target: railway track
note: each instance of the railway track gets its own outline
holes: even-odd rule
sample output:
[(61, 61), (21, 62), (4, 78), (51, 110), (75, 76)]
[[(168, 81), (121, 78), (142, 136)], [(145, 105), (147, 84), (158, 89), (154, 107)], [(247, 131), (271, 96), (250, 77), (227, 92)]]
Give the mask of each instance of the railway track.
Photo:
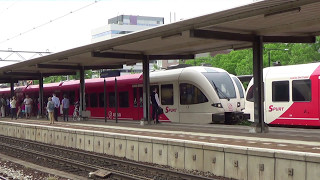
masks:
[(207, 177), (181, 172), (159, 167), (156, 167), (139, 163), (110, 157), (96, 153), (92, 153), (80, 150), (58, 146), (22, 139), (5, 136), (0, 135), (0, 151), (6, 154), (20, 158), (28, 159), (37, 164), (41, 164), (51, 168), (85, 177), (88, 177), (89, 172), (100, 171), (103, 175), (94, 178), (127, 179), (135, 180), (138, 179), (157, 179), (162, 180), (171, 179), (175, 180), (181, 179), (188, 180), (197, 179), (202, 180), (215, 179), (212, 177)]

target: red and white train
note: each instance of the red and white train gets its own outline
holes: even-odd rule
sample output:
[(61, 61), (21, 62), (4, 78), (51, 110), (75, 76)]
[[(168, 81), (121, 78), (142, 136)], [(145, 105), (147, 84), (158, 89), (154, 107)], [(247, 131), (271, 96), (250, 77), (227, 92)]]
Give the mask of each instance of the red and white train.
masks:
[[(232, 123), (242, 118), (242, 112), (238, 109), (243, 105), (240, 101), (240, 93), (235, 82), (226, 71), (218, 68), (208, 67), (187, 67), (178, 69), (159, 71), (150, 73), (150, 89), (155, 86), (158, 88), (160, 103), (165, 112), (158, 118), (162, 122), (191, 123), (201, 124), (208, 123)], [(134, 74), (130, 75), (125, 75), (117, 77), (118, 104), (118, 119), (131, 120), (141, 120), (143, 117), (143, 79), (142, 74)], [(104, 118), (104, 81), (102, 77), (95, 79), (85, 79), (85, 90), (86, 110), (91, 111), (91, 118)], [(79, 99), (79, 80), (65, 81), (67, 82), (44, 84), (44, 101), (55, 92), (60, 99), (66, 94), (69, 98), (72, 104)], [(107, 112), (107, 119), (115, 119), (115, 82), (114, 78), (106, 78)], [(35, 100), (38, 100), (39, 89), (39, 85), (31, 85), (27, 87), (19, 87), (15, 88), (15, 92), (20, 102), (26, 93)], [(0, 95), (10, 96), (10, 88), (0, 89)], [(70, 115), (71, 115), (75, 106), (70, 106)]]
[[(270, 67), (263, 70), (264, 93), (265, 91), (264, 100), (264, 117), (265, 123), (273, 125), (282, 125), (305, 126), (320, 126), (320, 102), (319, 98), (320, 92), (320, 63), (310, 63), (312, 64), (307, 64), (284, 66)], [(246, 94), (245, 113), (250, 113), (250, 121), (254, 121), (253, 88), (253, 80), (251, 80), (248, 86)]]

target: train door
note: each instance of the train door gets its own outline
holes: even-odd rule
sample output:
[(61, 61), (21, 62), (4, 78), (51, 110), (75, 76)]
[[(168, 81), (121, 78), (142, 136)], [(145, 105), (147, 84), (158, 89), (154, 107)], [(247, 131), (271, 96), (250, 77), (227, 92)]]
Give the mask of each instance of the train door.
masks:
[(178, 83), (177, 82), (173, 83), (164, 83), (160, 84), (159, 98), (160, 100), (161, 106), (163, 109), (164, 114), (160, 115), (159, 120), (162, 122), (179, 122), (179, 108), (178, 110), (179, 104), (179, 98), (178, 100), (179, 94), (179, 90)]
[(268, 79), (266, 82), (266, 86), (265, 91), (266, 89), (265, 96), (265, 122), (269, 124), (270, 122), (272, 125), (272, 122), (279, 118), (288, 108), (289, 104), (291, 104), (290, 95), (290, 81), (288, 80), (272, 80)]
[(188, 83), (182, 83), (182, 81), (179, 85), (179, 89), (180, 95), (179, 94), (180, 101), (179, 108), (180, 114), (179, 119), (180, 117), (180, 123), (190, 123), (201, 124), (210, 123), (212, 118), (212, 114), (211, 112), (209, 113), (205, 111), (207, 110), (210, 105), (207, 98), (201, 89), (195, 85)]
[(139, 85), (134, 85), (133, 88), (133, 102), (134, 100), (133, 104), (134, 112), (133, 111), (134, 115), (134, 119), (139, 120), (141, 120), (143, 117), (143, 88), (138, 86)]

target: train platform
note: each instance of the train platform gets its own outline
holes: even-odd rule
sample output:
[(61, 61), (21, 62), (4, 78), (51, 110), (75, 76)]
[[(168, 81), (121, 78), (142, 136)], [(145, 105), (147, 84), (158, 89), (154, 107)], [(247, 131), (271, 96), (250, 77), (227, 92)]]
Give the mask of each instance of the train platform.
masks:
[[(282, 179), (285, 175), (289, 177), (294, 176), (300, 179), (306, 179), (306, 177), (320, 177), (319, 172), (315, 169), (320, 169), (320, 133), (318, 129), (304, 129), (271, 127), (269, 133), (265, 133), (259, 134), (249, 133), (249, 127), (245, 126), (237, 126), (210, 124), (203, 125), (189, 124), (180, 124), (168, 123), (140, 125), (140, 122), (132, 121), (118, 121), (118, 123), (112, 120), (105, 121), (101, 120), (74, 121), (64, 122), (59, 121), (51, 126), (47, 120), (25, 119), (12, 120), (3, 118), (0, 121), (1, 134), (10, 136), (77, 148), (145, 162), (168, 165), (180, 169), (193, 169), (203, 171), (209, 171), (221, 176), (244, 179), (250, 179), (247, 177), (263, 177), (267, 179)], [(290, 172), (296, 169), (294, 175)], [(300, 167), (306, 170), (301, 172)]]

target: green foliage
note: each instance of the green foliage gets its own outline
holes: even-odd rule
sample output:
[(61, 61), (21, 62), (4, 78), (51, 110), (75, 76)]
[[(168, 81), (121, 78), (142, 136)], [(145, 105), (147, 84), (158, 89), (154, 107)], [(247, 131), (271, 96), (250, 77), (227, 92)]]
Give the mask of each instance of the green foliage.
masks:
[[(316, 43), (312, 44), (304, 44), (298, 43), (294, 44), (280, 43), (266, 44), (264, 45), (263, 62), (264, 67), (268, 67), (270, 57), (271, 67), (273, 62), (278, 61), (283, 65), (302, 64), (320, 61), (320, 37), (317, 36)], [(232, 74), (237, 75), (249, 75), (253, 74), (253, 53), (252, 49), (246, 49), (244, 50), (240, 50), (234, 51), (234, 50), (227, 54), (220, 54), (213, 57), (210, 56), (198, 58), (194, 60), (190, 60), (186, 61), (186, 64), (195, 65), (200, 65), (204, 63), (210, 64), (214, 67), (222, 68)]]

